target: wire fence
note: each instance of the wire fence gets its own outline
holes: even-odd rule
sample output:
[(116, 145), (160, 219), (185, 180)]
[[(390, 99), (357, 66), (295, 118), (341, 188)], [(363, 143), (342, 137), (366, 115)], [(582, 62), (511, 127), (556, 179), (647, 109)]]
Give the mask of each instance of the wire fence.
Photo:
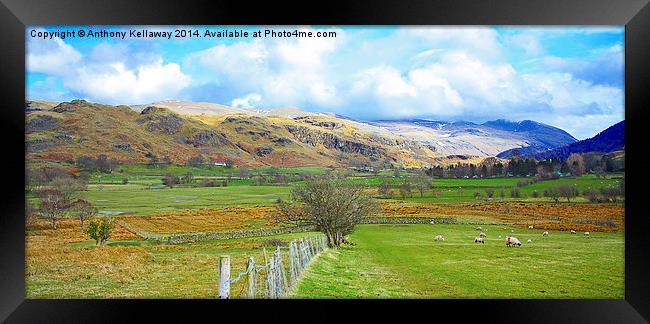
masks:
[[(299, 278), (313, 258), (328, 247), (326, 236), (317, 236), (291, 241), (288, 247), (288, 256), (283, 254), (278, 246), (269, 259), (264, 249), (264, 263), (257, 265), (253, 257), (249, 257), (247, 261), (246, 270), (231, 278), (230, 272), (230, 256), (221, 256), (219, 261), (218, 298), (229, 298), (233, 296), (247, 298), (285, 298), (295, 286)], [(240, 290), (235, 292), (231, 291), (232, 285), (242, 280), (246, 280), (246, 284), (239, 284)]]

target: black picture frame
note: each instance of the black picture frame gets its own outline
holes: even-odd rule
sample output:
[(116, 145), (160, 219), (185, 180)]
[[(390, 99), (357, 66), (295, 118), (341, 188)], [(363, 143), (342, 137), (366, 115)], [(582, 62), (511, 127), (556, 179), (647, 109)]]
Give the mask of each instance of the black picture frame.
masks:
[[(9, 322), (112, 322), (138, 320), (189, 320), (188, 313), (201, 313), (216, 317), (220, 312), (229, 313), (248, 323), (256, 317), (261, 320), (286, 319), (286, 310), (300, 303), (300, 310), (315, 311), (316, 317), (341, 316), (340, 321), (347, 321), (348, 315), (337, 315), (348, 311), (367, 318), (395, 315), (404, 319), (417, 312), (442, 321), (445, 317), (441, 313), (451, 314), (454, 320), (536, 322), (578, 322), (627, 323), (646, 322), (650, 317), (650, 289), (647, 267), (648, 248), (647, 217), (642, 203), (645, 195), (643, 186), (647, 177), (642, 170), (644, 163), (642, 152), (648, 148), (643, 137), (648, 119), (650, 80), (650, 7), (647, 0), (608, 1), (604, 0), (556, 0), (410, 1), (380, 0), (334, 1), (294, 3), (275, 1), (255, 3), (244, 1), (213, 1), (189, 0), (180, 2), (148, 0), (140, 1), (61, 0), (56, 2), (38, 1), (0, 0), (0, 65), (2, 116), (1, 121), (5, 191), (0, 216), (0, 318)], [(304, 300), (251, 301), (231, 300), (41, 300), (25, 299), (25, 268), (24, 175), (20, 174), (25, 162), (24, 131), (25, 71), (25, 25), (224, 25), (228, 24), (245, 25), (510, 25), (625, 25), (625, 102), (627, 170), (627, 193), (625, 211), (625, 300), (350, 300), (346, 301)]]

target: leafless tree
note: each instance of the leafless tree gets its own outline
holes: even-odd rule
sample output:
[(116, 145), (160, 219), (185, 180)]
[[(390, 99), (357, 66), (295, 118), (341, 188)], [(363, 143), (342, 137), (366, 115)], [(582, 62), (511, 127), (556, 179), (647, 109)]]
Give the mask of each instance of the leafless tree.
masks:
[(391, 186), (389, 182), (383, 181), (379, 186), (378, 190), (379, 194), (385, 197), (390, 197), (390, 194)]
[(572, 175), (577, 176), (582, 175), (585, 171), (585, 163), (583, 158), (580, 154), (573, 153), (568, 157), (567, 162), (567, 164)]
[(309, 181), (302, 185), (295, 187), (291, 190), (291, 197), (289, 202), (279, 200), (275, 220), (281, 223), (296, 225), (312, 225), (327, 236), (329, 246), (339, 248), (344, 238), (352, 232), (357, 224), (377, 209), (376, 202), (367, 195), (361, 186), (346, 183), (340, 180), (333, 180), (320, 179)]
[(419, 192), (421, 197), (423, 197), (424, 192), (425, 192), (431, 188), (431, 182), (430, 178), (423, 175), (422, 175), (415, 179), (415, 184), (416, 188)]
[(410, 182), (405, 182), (401, 184), (399, 188), (402, 198), (406, 198), (408, 196), (412, 196), (412, 186)]
[(559, 195), (559, 196), (567, 199), (567, 202), (570, 202), (570, 200), (578, 195), (578, 191), (576, 187), (575, 186), (565, 185), (561, 185), (557, 187), (557, 188)]
[(38, 193), (40, 200), (40, 206), (39, 210), (40, 214), (46, 218), (51, 222), (53, 229), (57, 229), (57, 223), (64, 213), (66, 209), (70, 207), (70, 202), (62, 192), (56, 189), (41, 189)]
[(83, 228), (85, 220), (93, 216), (96, 212), (96, 210), (92, 204), (88, 201), (84, 199), (78, 198), (72, 205), (75, 213), (80, 221), (80, 226)]

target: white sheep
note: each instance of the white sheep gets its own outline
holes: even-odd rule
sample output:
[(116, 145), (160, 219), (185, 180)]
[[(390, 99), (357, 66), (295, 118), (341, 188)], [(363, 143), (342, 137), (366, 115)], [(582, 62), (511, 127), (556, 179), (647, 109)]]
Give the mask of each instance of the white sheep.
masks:
[(549, 235), (548, 231), (545, 231), (541, 234), (544, 236), (548, 236)]
[(434, 221), (432, 221), (429, 223), (433, 225), (434, 223)]
[(529, 239), (527, 241), (528, 244), (532, 243), (532, 241), (533, 240)]
[(529, 229), (533, 229), (533, 225), (529, 225), (528, 228)]
[(442, 235), (438, 235), (433, 238), (437, 241), (444, 241), (445, 239)]
[(511, 246), (521, 246), (521, 242), (515, 237), (509, 236), (506, 239), (506, 246), (510, 247)]
[(576, 231), (574, 230), (570, 230), (570, 234), (576, 234)]
[(591, 234), (588, 232), (584, 232), (584, 236), (587, 237)]
[(482, 231), (482, 226), (481, 228), (480, 226), (476, 228), (476, 230), (481, 231)]
[(475, 237), (474, 242), (476, 243), (480, 243), (484, 244), (484, 242), (483, 238), (479, 237)]
[(479, 235), (479, 237), (487, 237), (487, 235), (483, 232), (482, 231)]

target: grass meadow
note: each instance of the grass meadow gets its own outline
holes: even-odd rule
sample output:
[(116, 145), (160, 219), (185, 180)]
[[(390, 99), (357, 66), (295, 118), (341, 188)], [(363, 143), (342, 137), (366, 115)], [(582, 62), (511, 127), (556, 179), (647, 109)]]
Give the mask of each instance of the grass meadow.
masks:
[[(549, 237), (541, 237), (542, 230), (532, 230), (499, 226), (482, 226), (488, 236), (484, 244), (473, 243), (473, 238), (479, 234), (474, 225), (361, 225), (351, 237), (356, 246), (346, 246), (340, 250), (329, 250), (320, 255), (310, 266), (294, 293), (296, 298), (586, 298), (609, 298), (624, 299), (624, 239), (622, 233), (592, 233), (589, 238), (567, 232), (551, 231)], [(518, 248), (506, 248), (504, 239), (509, 234), (521, 239), (523, 245)], [(434, 237), (439, 234), (445, 236), (445, 241), (435, 241)], [(533, 243), (526, 243), (529, 238)]]
[[(421, 195), (416, 189), (406, 197), (399, 195), (399, 184), (415, 175), (403, 170), (399, 175), (386, 171), (375, 175), (342, 169), (335, 172), (348, 173), (346, 181), (362, 185), (380, 204), (379, 217), (452, 217), (458, 224), (434, 225), (359, 225), (350, 238), (356, 245), (325, 251), (314, 260), (290, 297), (299, 298), (624, 298), (624, 203), (587, 203), (583, 197), (555, 202), (548, 198), (532, 198), (532, 192), (563, 184), (575, 185), (580, 190), (618, 185), (619, 174), (601, 178), (590, 175), (537, 182), (520, 187), (521, 197), (510, 197), (510, 189), (526, 178), (455, 179), (432, 179), (432, 188)], [(145, 240), (119, 225), (106, 246), (98, 248), (83, 232), (77, 220), (65, 217), (56, 231), (42, 218), (27, 225), (26, 280), (28, 298), (215, 298), (217, 293), (217, 267), (219, 255), (231, 255), (233, 274), (243, 271), (248, 255), (263, 262), (265, 250), (275, 249), (266, 241), (273, 238), (287, 241), (317, 233), (304, 233), (170, 245)], [(118, 219), (130, 227), (149, 233), (164, 234), (230, 231), (278, 226), (272, 218), (277, 198), (286, 199), (298, 181), (280, 185), (254, 185), (250, 179), (238, 179), (237, 170), (221, 167), (197, 168), (186, 166), (169, 166), (123, 165), (111, 174), (92, 174), (87, 189), (79, 194), (94, 205), (99, 212), (119, 213)], [(182, 175), (191, 171), (198, 183), (205, 177), (220, 180), (228, 179), (227, 187), (177, 186), (173, 188), (152, 189), (162, 184), (163, 174)], [(250, 173), (325, 174), (333, 170), (322, 167), (254, 169)], [(477, 224), (482, 224), (488, 236), (484, 245), (473, 244)], [(524, 244), (519, 248), (506, 248), (502, 237), (516, 235)], [(392, 183), (392, 196), (379, 195), (379, 185), (386, 181)], [(568, 228), (593, 232), (589, 238), (568, 233)], [(233, 285), (232, 296), (238, 297), (244, 286)], [(37, 198), (30, 192), (27, 201), (37, 207)], [(438, 233), (447, 237), (443, 243), (432, 240)], [(551, 230), (551, 236), (543, 238), (541, 228)], [(494, 198), (486, 198), (486, 190), (495, 190)], [(504, 188), (505, 198), (498, 197), (499, 188)], [(474, 192), (481, 192), (482, 198), (474, 198)], [(529, 223), (540, 229), (527, 230)]]

